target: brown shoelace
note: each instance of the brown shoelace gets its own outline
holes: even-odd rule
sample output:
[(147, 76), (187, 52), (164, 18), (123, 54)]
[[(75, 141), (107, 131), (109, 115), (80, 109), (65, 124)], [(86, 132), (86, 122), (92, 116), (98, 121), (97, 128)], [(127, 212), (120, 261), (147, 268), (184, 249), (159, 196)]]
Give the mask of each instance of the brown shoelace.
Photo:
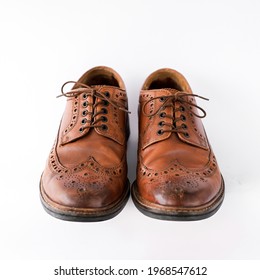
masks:
[[(177, 126), (177, 122), (180, 121), (185, 122), (186, 118), (183, 114), (179, 118), (175, 118), (175, 112), (179, 111), (183, 112), (187, 111), (191, 113), (195, 116), (199, 118), (205, 118), (206, 114), (205, 110), (196, 104), (191, 102), (184, 98), (189, 96), (196, 97), (203, 99), (208, 101), (210, 99), (197, 95), (179, 91), (170, 96), (164, 95), (157, 97), (152, 98), (144, 103), (142, 110), (143, 114), (148, 117), (152, 117), (158, 114), (162, 118), (168, 118), (172, 119), (172, 123), (168, 123), (164, 121), (161, 121), (157, 124), (161, 127), (166, 126), (170, 127), (170, 129), (161, 129), (157, 132), (160, 136), (165, 132), (170, 132), (183, 133), (186, 138), (188, 138), (189, 134), (187, 131), (187, 125), (183, 123), (181, 126)], [(146, 112), (146, 108), (150, 102), (152, 102), (158, 99), (163, 103), (159, 107), (155, 112), (149, 113)], [(167, 107), (173, 107), (173, 115), (168, 115), (163, 111)], [(201, 111), (204, 115), (199, 115), (194, 112), (191, 108), (196, 108)], [(175, 106), (175, 102), (179, 102), (181, 105), (176, 110)]]
[[(81, 94), (83, 94), (86, 100), (88, 96), (92, 96), (94, 99), (94, 103), (85, 102), (85, 107), (90, 106), (88, 105), (93, 106), (93, 107), (92, 111), (85, 110), (84, 116), (91, 115), (91, 116), (90, 120), (85, 119), (85, 123), (90, 123), (90, 125), (81, 127), (80, 131), (83, 132), (84, 129), (92, 127), (99, 127), (103, 129), (106, 126), (102, 125), (97, 125), (98, 122), (103, 121), (104, 121), (105, 116), (98, 118), (94, 121), (95, 117), (101, 114), (107, 114), (107, 110), (104, 108), (101, 110), (94, 113), (96, 107), (101, 104), (111, 104), (113, 107), (128, 113), (132, 113), (127, 110), (127, 109), (124, 104), (117, 102), (119, 103), (117, 103), (113, 101), (108, 97), (110, 96), (108, 92), (103, 93), (94, 89), (91, 87), (82, 83), (73, 81), (69, 81), (65, 83), (64, 83), (61, 88), (61, 94), (56, 97), (58, 98), (63, 96), (68, 98), (73, 97), (71, 98), (76, 97)], [(67, 91), (69, 92), (64, 92), (64, 88), (67, 84), (71, 84), (71, 83), (77, 86), (79, 86), (79, 88), (74, 89)], [(97, 102), (96, 103), (97, 98), (101, 100), (102, 101)]]

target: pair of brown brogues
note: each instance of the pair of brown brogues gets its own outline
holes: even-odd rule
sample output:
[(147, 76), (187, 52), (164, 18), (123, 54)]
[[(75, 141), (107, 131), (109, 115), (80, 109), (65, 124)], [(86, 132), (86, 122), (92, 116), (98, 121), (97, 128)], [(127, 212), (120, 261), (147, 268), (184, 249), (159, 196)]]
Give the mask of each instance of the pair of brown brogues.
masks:
[[(123, 80), (113, 69), (106, 67), (96, 67), (86, 72), (76, 83), (71, 81), (64, 84), (62, 88), (62, 95), (67, 98), (66, 108), (61, 122), (56, 140), (50, 154), (44, 171), (41, 178), (40, 187), (41, 201), (46, 211), (54, 217), (65, 220), (86, 222), (107, 220), (118, 214), (126, 204), (130, 193), (130, 185), (127, 175), (127, 163), (126, 154), (129, 131), (128, 107), (126, 90)], [(137, 208), (144, 214), (151, 217), (166, 220), (179, 220), (183, 221), (204, 219), (212, 215), (219, 209), (224, 197), (224, 182), (201, 121), (206, 114), (204, 110), (196, 104), (195, 97), (203, 98), (193, 93), (187, 81), (181, 74), (174, 70), (165, 68), (155, 71), (145, 81), (140, 94), (139, 103), (139, 135), (137, 177), (131, 188), (132, 198)], [(64, 86), (69, 83), (74, 84), (71, 90), (64, 92)]]

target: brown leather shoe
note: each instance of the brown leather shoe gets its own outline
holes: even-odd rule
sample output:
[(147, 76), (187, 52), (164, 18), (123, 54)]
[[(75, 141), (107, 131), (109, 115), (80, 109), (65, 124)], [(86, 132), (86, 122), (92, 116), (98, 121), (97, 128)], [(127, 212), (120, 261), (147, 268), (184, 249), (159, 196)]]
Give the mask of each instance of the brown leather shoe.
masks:
[(204, 110), (196, 105), (195, 97), (202, 97), (194, 95), (186, 79), (179, 73), (171, 69), (160, 69), (149, 76), (146, 80), (140, 93), (139, 120), (139, 141), (138, 156), (137, 179), (132, 188), (132, 197), (135, 204), (140, 211), (146, 215), (155, 218), (169, 220), (197, 220), (206, 218), (212, 215), (219, 209), (224, 197), (224, 183), (215, 157), (209, 143), (201, 121), (206, 114)]
[(75, 85), (69, 92), (64, 93), (63, 89), (66, 84), (62, 87), (62, 95), (67, 96), (67, 105), (60, 126), (57, 138), (51, 151), (44, 171), (41, 178), (40, 187), (41, 200), (46, 211), (53, 216), (60, 219), (74, 221), (99, 221), (111, 218), (120, 212), (127, 202), (129, 195), (129, 182), (127, 178), (126, 147), (129, 131), (127, 97), (123, 80), (115, 71), (107, 67), (96, 67), (86, 72), (77, 82), (69, 82)]

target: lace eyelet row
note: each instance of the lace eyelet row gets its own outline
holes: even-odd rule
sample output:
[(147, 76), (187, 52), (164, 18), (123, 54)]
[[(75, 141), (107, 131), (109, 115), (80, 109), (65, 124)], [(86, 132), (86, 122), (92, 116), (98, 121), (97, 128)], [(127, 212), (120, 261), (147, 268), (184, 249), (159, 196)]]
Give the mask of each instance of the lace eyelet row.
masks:
[[(87, 116), (88, 112), (88, 110), (84, 110), (83, 112), (82, 110), (82, 115), (83, 119), (81, 120), (81, 124), (84, 125), (88, 122), (87, 118), (84, 118)], [(106, 131), (108, 130), (108, 126), (104, 124), (103, 123), (100, 127), (101, 130)], [(105, 116), (101, 116), (100, 120), (103, 122), (108, 122), (108, 118)], [(107, 109), (103, 107), (101, 110), (102, 114), (108, 114), (108, 110)], [(82, 104), (82, 107), (85, 108), (90, 104), (86, 101), (85, 100)], [(102, 101), (104, 107), (105, 106), (107, 107), (109, 104), (110, 103), (106, 100), (105, 100)], [(104, 92), (104, 95), (108, 98), (110, 98), (110, 93), (108, 92)], [(80, 127), (79, 130), (80, 134), (81, 133), (84, 131), (84, 127)], [(87, 98), (87, 94), (85, 92), (82, 96), (83, 99), (85, 99)]]

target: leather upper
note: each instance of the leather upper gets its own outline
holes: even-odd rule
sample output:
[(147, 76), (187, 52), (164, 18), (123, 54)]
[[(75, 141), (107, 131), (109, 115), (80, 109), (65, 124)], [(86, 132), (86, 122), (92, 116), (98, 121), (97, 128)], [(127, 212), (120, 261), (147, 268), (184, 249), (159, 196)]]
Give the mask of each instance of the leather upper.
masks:
[[(96, 67), (85, 73), (74, 86), (71, 91), (72, 94), (68, 94), (67, 102), (56, 140), (48, 158), (45, 170), (42, 176), (42, 183), (44, 191), (48, 198), (60, 207), (89, 208), (103, 208), (117, 201), (123, 195), (127, 179), (126, 146), (129, 130), (128, 132), (127, 98), (125, 87), (121, 78), (115, 71), (107, 67)], [(95, 84), (103, 82), (108, 84)]]
[(167, 206), (181, 208), (198, 207), (206, 204), (216, 196), (220, 190), (221, 184), (221, 176), (216, 159), (211, 148), (208, 140), (200, 117), (201, 112), (206, 112), (196, 104), (195, 95), (193, 95), (189, 85), (185, 78), (179, 72), (169, 69), (160, 69), (149, 76), (145, 82), (140, 94), (139, 117), (139, 138), (138, 159), (137, 180), (138, 192), (141, 198), (148, 204), (150, 203), (159, 208)]

